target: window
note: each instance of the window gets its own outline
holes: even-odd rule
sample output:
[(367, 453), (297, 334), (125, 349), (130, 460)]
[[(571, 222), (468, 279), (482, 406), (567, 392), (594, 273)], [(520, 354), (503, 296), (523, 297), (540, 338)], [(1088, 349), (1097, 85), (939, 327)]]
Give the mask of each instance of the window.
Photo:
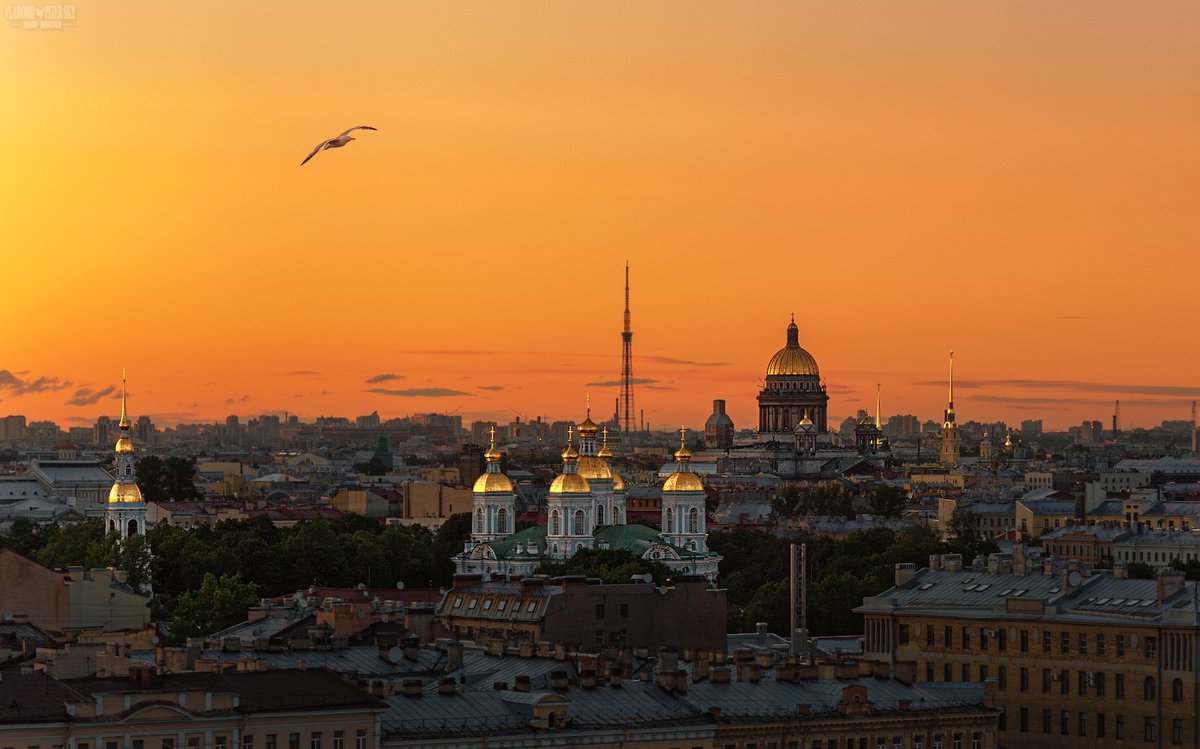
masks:
[(1070, 694), (1070, 682), (1069, 671), (1065, 669), (1061, 669), (1059, 674), (1060, 690), (1060, 694), (1065, 695)]
[(932, 749), (943, 749), (944, 743), (944, 738), (942, 734), (934, 734), (932, 744)]
[(970, 647), (971, 633), (970, 628), (965, 626), (961, 628), (961, 647), (964, 649), (969, 649)]
[(1124, 656), (1125, 652), (1125, 637), (1122, 633), (1116, 636), (1116, 656), (1119, 658)]
[[(981, 664), (979, 667), (979, 677), (978, 681), (982, 682), (987, 680), (989, 675), (988, 672), (988, 666), (985, 664)], [(969, 669), (968, 672), (969, 675)]]
[(1119, 673), (1115, 675), (1115, 696), (1118, 698), (1125, 698), (1124, 674)]
[(909, 645), (909, 628), (908, 624), (900, 624), (898, 632), (899, 645)]
[(1051, 691), (1051, 673), (1049, 669), (1042, 669), (1042, 693), (1048, 693)]
[(1029, 691), (1029, 669), (1026, 667), (1020, 667), (1020, 677), (1019, 690), (1023, 693)]
[(357, 729), (355, 739), (355, 749), (367, 749), (367, 733), (366, 729)]
[(947, 663), (948, 664), (944, 664), (943, 681), (949, 682), (953, 680), (952, 665)]
[(628, 618), (629, 614), (629, 609), (627, 603), (621, 603), (619, 612), (621, 618)]
[(693, 507), (689, 512), (689, 533), (698, 533), (698, 509)]
[(1078, 636), (1078, 651), (1081, 656), (1086, 656), (1088, 653), (1088, 642), (1086, 633), (1080, 633)]
[(1104, 672), (1095, 672), (1092, 676), (1092, 682), (1096, 696), (1100, 696), (1101, 697), (1105, 695), (1105, 682), (1106, 680)]
[(585, 522), (585, 514), (583, 510), (576, 510), (574, 518), (574, 525), (573, 534), (579, 536), (586, 535)]
[(1151, 659), (1155, 657), (1156, 653), (1156, 637), (1144, 637), (1144, 657), (1147, 659)]
[(483, 608), (484, 611), (487, 611), (491, 609), (493, 602), (493, 600), (489, 598), (484, 601)]
[(1096, 655), (1101, 657), (1105, 656), (1105, 634), (1096, 634)]
[(950, 649), (953, 645), (952, 627), (948, 625), (943, 627), (943, 644), (946, 649)]
[(1077, 691), (1079, 696), (1086, 696), (1087, 678), (1087, 673), (1083, 671), (1079, 671), (1077, 674)]
[[(190, 749), (199, 749), (200, 745), (200, 737), (194, 735), (192, 736), (188, 736), (186, 740), (186, 746)], [(105, 746), (109, 749), (116, 749), (116, 742), (110, 742)]]
[(556, 510), (551, 513), (551, 535), (561, 535), (561, 525), (559, 512)]
[(970, 664), (966, 663), (961, 665), (962, 681), (967, 682), (971, 682), (970, 671)]
[(998, 688), (1004, 691), (1007, 687), (1007, 666), (1001, 665), (998, 669)]
[(1125, 737), (1125, 721), (1123, 715), (1118, 714), (1115, 719), (1115, 738), (1122, 741)]
[(1156, 723), (1154, 717), (1147, 716), (1144, 720), (1144, 741), (1151, 742), (1156, 740)]
[(498, 511), (497, 516), (497, 531), (500, 533), (508, 533), (507, 512), (506, 508), (501, 507)]
[(288, 749), (299, 749), (300, 745), (300, 733), (288, 733)]
[(1069, 633), (1065, 631), (1061, 633), (1060, 642), (1060, 647), (1061, 655), (1069, 655), (1071, 650), (1070, 643), (1070, 637)]
[(1098, 713), (1096, 717), (1096, 736), (1099, 738), (1104, 738), (1106, 731), (1105, 713)]
[[(265, 739), (265, 749), (276, 749), (276, 734), (266, 734)], [(164, 745), (163, 749), (173, 749), (173, 747), (168, 748), (164, 739)]]
[(972, 735), (972, 749), (983, 749), (983, 736), (982, 732), (975, 731)]
[(605, 614), (605, 608), (604, 604), (596, 604), (595, 609), (596, 619), (603, 619)]
[(980, 636), (980, 649), (985, 652), (988, 648), (989, 639), (988, 638), (988, 630), (982, 628)]
[(935, 680), (935, 668), (934, 663), (931, 661), (926, 663), (926, 681), (931, 682)]
[(1144, 681), (1143, 694), (1143, 698), (1148, 701), (1156, 699), (1156, 682), (1154, 677), (1146, 677)]
[(1068, 735), (1070, 730), (1070, 712), (1065, 710), (1060, 711), (1060, 735)]
[(333, 749), (345, 749), (345, 734), (344, 730), (335, 730), (333, 733)]
[(254, 745), (254, 740), (252, 735), (243, 734), (242, 739), (242, 749), (253, 749)]
[(1052, 730), (1052, 711), (1049, 709), (1043, 709), (1043, 733), (1049, 734)]
[(1029, 650), (1029, 635), (1028, 630), (1021, 630), (1019, 639), (1020, 643), (1020, 651), (1026, 654)]
[(1183, 744), (1183, 723), (1181, 719), (1174, 719), (1172, 725), (1172, 744), (1179, 745)]
[(319, 732), (313, 732), (310, 736), (310, 749), (322, 749), (322, 734)]
[(1176, 703), (1182, 702), (1184, 698), (1184, 688), (1183, 681), (1177, 677), (1172, 683), (1172, 701)]
[(1020, 720), (1019, 725), (1019, 730), (1022, 732), (1029, 732), (1029, 709), (1026, 707), (1021, 707), (1019, 715)]
[(963, 749), (963, 734), (959, 733), (954, 733), (952, 741), (952, 749)]
[(1007, 632), (1004, 628), (997, 630), (997, 636), (998, 650), (1001, 652), (1005, 652), (1007, 648)]
[(934, 627), (927, 625), (925, 626), (926, 640), (926, 646), (930, 648), (934, 647), (935, 643), (934, 632)]
[(1043, 632), (1042, 643), (1042, 654), (1050, 654), (1051, 650), (1051, 633), (1047, 631)]
[(1087, 735), (1087, 713), (1081, 711), (1078, 715), (1078, 735), (1082, 737)]
[(914, 735), (912, 738), (911, 749), (923, 749), (923, 735)]

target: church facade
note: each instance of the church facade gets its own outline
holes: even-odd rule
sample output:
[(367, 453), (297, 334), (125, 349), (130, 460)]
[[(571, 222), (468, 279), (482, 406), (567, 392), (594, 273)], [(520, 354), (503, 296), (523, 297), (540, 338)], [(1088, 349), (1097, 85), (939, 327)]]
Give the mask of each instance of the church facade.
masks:
[(562, 469), (549, 486), (545, 523), (514, 533), (513, 526), (516, 498), (511, 481), (500, 470), (501, 454), (495, 448), (493, 429), (491, 445), (485, 453), (486, 469), (473, 485), (472, 536), (455, 560), (458, 573), (479, 573), (487, 577), (532, 576), (543, 563), (569, 559), (583, 549), (625, 549), (648, 561), (660, 562), (676, 573), (703, 576), (715, 585), (720, 557), (707, 549), (705, 494), (702, 481), (687, 465), (692, 454), (682, 445), (675, 455), (676, 471), (667, 478), (662, 489), (662, 530), (626, 522), (625, 482), (610, 464), (612, 453), (607, 446), (607, 434), (597, 448), (598, 427), (588, 415), (578, 427), (580, 450), (573, 448), (573, 430), (569, 430), (568, 445), (562, 453)]
[(130, 435), (131, 423), (127, 414), (125, 384), (123, 374), (122, 395), (122, 409), (119, 424), (120, 435), (115, 445), (116, 469), (113, 484), (109, 492), (104, 519), (105, 531), (118, 533), (122, 541), (132, 536), (146, 534), (146, 505), (137, 482), (135, 471), (134, 447)]

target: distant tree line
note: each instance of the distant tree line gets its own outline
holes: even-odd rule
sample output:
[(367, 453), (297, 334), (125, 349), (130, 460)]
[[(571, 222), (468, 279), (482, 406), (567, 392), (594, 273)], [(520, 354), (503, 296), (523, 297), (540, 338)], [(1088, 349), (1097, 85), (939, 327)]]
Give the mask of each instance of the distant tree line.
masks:
[(420, 526), (386, 526), (362, 516), (349, 515), (333, 521), (317, 520), (277, 529), (267, 518), (222, 521), (213, 525), (185, 529), (162, 522), (145, 536), (134, 536), (122, 543), (115, 534), (105, 534), (99, 521), (37, 528), (25, 520), (15, 521), (12, 535), (3, 539), (4, 545), (46, 566), (118, 567), (127, 571), (129, 583), (138, 590), (148, 581), (152, 588), (155, 621), (170, 621), (173, 640), (211, 633), (243, 620), (247, 608), (261, 597), (281, 596), (313, 585), (332, 587), (393, 587), (398, 581), (412, 587), (450, 585), (454, 572), (453, 555), (461, 551), (470, 533), (470, 513), (452, 515), (437, 533)]

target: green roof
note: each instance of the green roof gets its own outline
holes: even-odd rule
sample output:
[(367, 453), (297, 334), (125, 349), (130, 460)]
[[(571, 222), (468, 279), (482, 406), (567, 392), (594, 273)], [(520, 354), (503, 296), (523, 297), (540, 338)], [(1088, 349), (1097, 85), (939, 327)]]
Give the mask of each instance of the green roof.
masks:
[(537, 548), (537, 556), (545, 555), (546, 548), (546, 538), (547, 532), (545, 526), (535, 525), (504, 538), (488, 542), (497, 559), (512, 559), (527, 558), (531, 556), (526, 550), (528, 541), (533, 539)]

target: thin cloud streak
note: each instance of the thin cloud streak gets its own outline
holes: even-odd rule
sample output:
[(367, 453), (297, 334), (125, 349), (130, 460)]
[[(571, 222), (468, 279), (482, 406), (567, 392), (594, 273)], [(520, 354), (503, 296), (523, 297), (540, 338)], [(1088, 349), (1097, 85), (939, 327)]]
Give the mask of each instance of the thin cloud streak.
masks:
[[(1200, 397), (1200, 387), (1103, 383), (1083, 381), (1023, 379), (1005, 379), (987, 380), (976, 379), (970, 380), (954, 381), (955, 388), (968, 389), (999, 388), (1041, 389), (1101, 393), (1177, 396), (1182, 397)], [(926, 386), (943, 388), (947, 386), (947, 380), (928, 380), (912, 383), (917, 386)]]
[(396, 390), (392, 389), (376, 388), (366, 390), (366, 392), (382, 395), (400, 397), (440, 397), (463, 396), (472, 396), (472, 394), (464, 391), (455, 390), (435, 387), (436, 388), (415, 388)]
[[(609, 380), (605, 381), (589, 382), (584, 385), (587, 387), (618, 387), (622, 385), (622, 380)], [(633, 384), (652, 385), (661, 381), (651, 378), (631, 378), (630, 382)]]
[(86, 406), (94, 404), (103, 398), (116, 393), (116, 387), (111, 385), (98, 391), (90, 388), (84, 387), (77, 389), (73, 396), (65, 402), (65, 405), (78, 406)]
[(378, 374), (366, 380), (367, 384), (378, 384), (389, 381), (401, 379), (405, 379), (405, 376), (391, 373), (386, 373), (382, 374)]
[(6, 390), (15, 396), (22, 396), (26, 394), (60, 390), (71, 387), (73, 383), (69, 381), (65, 381), (53, 376), (42, 376), (31, 381), (17, 376), (27, 372), (23, 371), (15, 374), (8, 369), (0, 370), (0, 390)]

